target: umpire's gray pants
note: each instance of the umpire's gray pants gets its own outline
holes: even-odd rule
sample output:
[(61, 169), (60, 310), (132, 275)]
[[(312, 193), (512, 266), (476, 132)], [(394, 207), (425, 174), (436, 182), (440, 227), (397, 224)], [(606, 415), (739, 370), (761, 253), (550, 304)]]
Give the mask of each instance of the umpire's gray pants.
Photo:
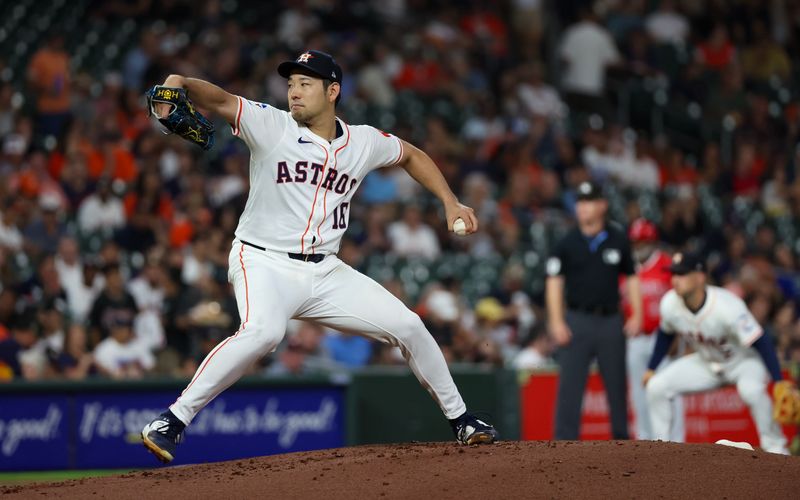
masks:
[(566, 321), (572, 333), (571, 342), (557, 352), (557, 360), (560, 366), (560, 370), (556, 412), (555, 439), (562, 440), (575, 440), (579, 439), (580, 420), (583, 396), (591, 363), (596, 356), (606, 391), (610, 411), (612, 436), (616, 439), (628, 439), (626, 383), (626, 342), (622, 327), (622, 317), (618, 314), (604, 316), (569, 310), (566, 315)]

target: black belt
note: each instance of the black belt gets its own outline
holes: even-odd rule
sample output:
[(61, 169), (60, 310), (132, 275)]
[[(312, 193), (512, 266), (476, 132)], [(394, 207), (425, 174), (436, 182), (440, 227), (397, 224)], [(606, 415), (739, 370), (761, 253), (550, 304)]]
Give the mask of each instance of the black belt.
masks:
[[(325, 258), (326, 254), (313, 254), (291, 253), (287, 253), (288, 257), (295, 260), (300, 260), (306, 262), (319, 263)], [(258, 249), (262, 251), (266, 251), (266, 248), (243, 240), (240, 240), (242, 244)]]
[(607, 305), (589, 305), (571, 304), (567, 306), (571, 310), (588, 314), (607, 316), (613, 315), (619, 313), (619, 309), (617, 306)]

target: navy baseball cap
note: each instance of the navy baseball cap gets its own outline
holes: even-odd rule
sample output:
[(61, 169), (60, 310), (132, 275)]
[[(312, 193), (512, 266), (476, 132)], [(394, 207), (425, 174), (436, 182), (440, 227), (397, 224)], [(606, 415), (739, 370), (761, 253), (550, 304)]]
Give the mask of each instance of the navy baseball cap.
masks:
[(706, 268), (705, 259), (697, 253), (684, 253), (678, 252), (673, 256), (671, 265), (667, 268), (671, 273), (677, 275), (685, 275), (694, 272), (706, 272)]
[(278, 67), (278, 73), (285, 78), (289, 78), (292, 70), (297, 69), (301, 69), (307, 71), (316, 76), (323, 79), (327, 79), (333, 82), (341, 83), (342, 79), (342, 70), (331, 55), (317, 50), (309, 50), (299, 55), (294, 61), (288, 61), (281, 63)]

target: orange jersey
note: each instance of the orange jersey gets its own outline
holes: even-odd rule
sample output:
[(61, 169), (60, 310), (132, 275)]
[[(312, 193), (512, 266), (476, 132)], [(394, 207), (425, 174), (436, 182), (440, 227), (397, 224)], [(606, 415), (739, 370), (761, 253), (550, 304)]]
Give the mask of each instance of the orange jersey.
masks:
[[(648, 334), (652, 333), (658, 328), (660, 319), (659, 308), (660, 301), (664, 294), (671, 289), (671, 275), (667, 269), (671, 263), (671, 256), (657, 249), (645, 262), (638, 266), (637, 273), (640, 283), (643, 311), (642, 332)], [(626, 320), (631, 316), (632, 310), (627, 295), (624, 289), (624, 278), (620, 282), (624, 313)]]

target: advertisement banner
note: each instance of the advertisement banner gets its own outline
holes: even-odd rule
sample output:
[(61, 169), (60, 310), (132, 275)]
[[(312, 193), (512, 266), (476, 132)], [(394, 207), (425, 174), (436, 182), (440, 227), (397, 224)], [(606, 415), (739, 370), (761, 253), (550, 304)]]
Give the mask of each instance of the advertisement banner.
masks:
[[(716, 390), (683, 396), (685, 414), (686, 442), (706, 443), (724, 439), (735, 441), (745, 441), (757, 446), (759, 439), (747, 406), (741, 399), (734, 386), (727, 386)], [(534, 373), (521, 387), (520, 399), (522, 427), (522, 440), (548, 440), (553, 438), (556, 395), (558, 380), (558, 373)], [(583, 401), (580, 440), (606, 440), (611, 438), (608, 405), (601, 377), (593, 372), (589, 377)], [(629, 401), (629, 432), (631, 437), (635, 436), (634, 418)], [(784, 432), (790, 440), (796, 432), (796, 428), (786, 425)]]
[(45, 397), (29, 395), (0, 399), (0, 470), (65, 469), (69, 464), (68, 447), (70, 436), (68, 413), (69, 409), (67, 396), (53, 396)]
[[(145, 425), (174, 401), (176, 393), (171, 391), (136, 391), (132, 392), (94, 392), (54, 397), (46, 393), (34, 395), (4, 395), (0, 399), (0, 470), (125, 468), (153, 466), (158, 462), (141, 444), (140, 432)], [(281, 453), (338, 447), (345, 445), (344, 408), (344, 393), (342, 387), (270, 388), (231, 390), (219, 396), (198, 415), (185, 434), (173, 465), (235, 459)]]
[[(343, 401), (341, 390), (333, 388), (319, 389), (271, 389), (231, 391), (222, 394), (200, 413), (187, 429), (173, 465), (198, 463), (342, 446), (344, 442)], [(174, 401), (175, 394), (95, 394), (76, 398), (77, 424), (76, 468), (116, 468), (152, 465), (153, 457), (143, 449), (139, 435), (144, 426)]]

